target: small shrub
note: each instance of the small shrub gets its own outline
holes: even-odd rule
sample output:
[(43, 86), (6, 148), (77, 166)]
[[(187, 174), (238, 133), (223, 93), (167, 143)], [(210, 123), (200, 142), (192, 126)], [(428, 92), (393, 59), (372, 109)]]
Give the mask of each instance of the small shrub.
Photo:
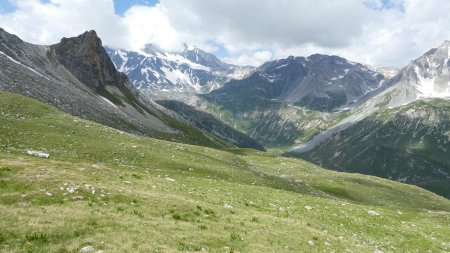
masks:
[(201, 251), (202, 249), (202, 247), (198, 245), (190, 244), (188, 244), (183, 241), (182, 241), (178, 243), (178, 250), (183, 251)]
[(258, 218), (256, 217), (252, 217), (251, 221), (254, 222), (258, 222)]
[(90, 226), (98, 226), (98, 221), (94, 219), (91, 219), (86, 223)]
[(206, 230), (207, 228), (208, 227), (204, 224), (201, 224), (197, 227), (201, 230)]
[(46, 243), (49, 241), (48, 236), (46, 234), (35, 232), (31, 233), (27, 233), (25, 236), (25, 237), (29, 242)]
[(143, 213), (142, 213), (135, 209), (133, 209), (133, 214), (141, 218), (145, 217), (144, 216)]
[(204, 209), (204, 211), (203, 212), (208, 215), (212, 215), (211, 216), (215, 215), (215, 214), (214, 210), (210, 209)]
[(181, 220), (182, 219), (181, 215), (177, 213), (173, 213), (172, 216), (173, 219), (177, 220)]
[(142, 176), (138, 175), (133, 173), (134, 174), (131, 174), (132, 177), (136, 179), (142, 179)]
[(230, 239), (234, 241), (238, 240), (242, 240), (242, 239), (239, 234), (232, 232), (230, 235)]

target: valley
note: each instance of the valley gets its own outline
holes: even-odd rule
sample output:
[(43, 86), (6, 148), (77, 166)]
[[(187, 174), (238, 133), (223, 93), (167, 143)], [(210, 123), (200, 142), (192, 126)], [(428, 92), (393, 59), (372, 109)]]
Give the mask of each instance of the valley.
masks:
[[(0, 211), (3, 218), (0, 222), (0, 250), (7, 252), (31, 251), (36, 252), (78, 252), (86, 247), (107, 252), (140, 251), (189, 251), (250, 252), (273, 251), (296, 252), (300, 250), (315, 251), (345, 251), (372, 252), (376, 250), (386, 252), (412, 249), (440, 251), (449, 250), (450, 222), (450, 201), (417, 187), (375, 177), (330, 171), (297, 159), (277, 157), (266, 153), (248, 149), (232, 149), (220, 150), (137, 136), (75, 117), (32, 99), (7, 93), (0, 93), (0, 152)], [(42, 158), (27, 154), (27, 149), (48, 153), (50, 158)]]
[(450, 42), (446, 41), (399, 69), (373, 66), (348, 60), (340, 56), (314, 53), (308, 56), (271, 57), (259, 66), (227, 63), (225, 52), (240, 52), (236, 48), (215, 44), (206, 50), (185, 42), (182, 49), (165, 49), (154, 43), (148, 43), (138, 51), (104, 44), (96, 31), (92, 30), (45, 45), (29, 43), (0, 27), (0, 217), (0, 252), (267, 252), (450, 252)]

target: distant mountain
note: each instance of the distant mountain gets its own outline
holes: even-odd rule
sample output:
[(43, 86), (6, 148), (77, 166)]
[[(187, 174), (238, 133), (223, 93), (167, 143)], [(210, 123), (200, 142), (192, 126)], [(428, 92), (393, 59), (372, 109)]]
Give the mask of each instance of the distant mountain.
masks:
[(222, 120), (235, 127), (268, 147), (276, 147), (287, 148), (299, 143), (304, 142), (320, 132), (335, 124), (348, 115), (346, 114), (347, 107), (355, 106), (377, 92), (386, 88), (384, 76), (374, 68), (361, 64), (352, 62), (337, 56), (315, 55), (308, 57), (291, 57), (265, 63), (254, 71), (251, 75), (241, 80), (233, 80), (227, 83), (223, 87), (206, 94), (201, 95), (202, 102), (195, 101), (200, 106)]
[(398, 106), (421, 99), (432, 98), (450, 98), (450, 60), (450, 41), (445, 41), (440, 47), (432, 49), (419, 58), (413, 61), (407, 66), (401, 70), (395, 78), (391, 79), (389, 85), (393, 87), (382, 94), (379, 98), (389, 106), (392, 107)]
[(0, 28), (0, 91), (6, 91), (20, 94), (34, 98), (59, 108), (73, 115), (77, 116), (126, 131), (158, 138), (214, 147), (223, 148), (235, 146), (217, 137), (217, 133), (212, 134), (196, 128), (182, 120), (181, 116), (141, 96), (138, 91), (130, 82), (124, 73), (118, 72), (102, 45), (101, 41), (93, 31), (86, 32), (79, 36), (72, 38), (63, 38), (60, 43), (49, 46), (40, 46), (27, 43)]
[(213, 101), (226, 107), (235, 107), (242, 104), (246, 109), (259, 104), (263, 104), (267, 101), (273, 101), (292, 104), (314, 110), (323, 111), (331, 111), (341, 107), (349, 106), (373, 91), (384, 88), (384, 76), (371, 67), (357, 63), (352, 62), (340, 57), (315, 54), (308, 57), (294, 57), (268, 62), (260, 67), (250, 76), (242, 80), (232, 80), (221, 89), (215, 90), (206, 96), (208, 100)]
[(119, 71), (126, 73), (135, 87), (139, 89), (150, 89), (154, 91), (184, 92), (195, 93), (206, 93), (212, 90), (220, 87), (226, 82), (234, 78), (242, 78), (253, 70), (253, 67), (242, 67), (224, 63), (215, 56), (193, 46), (185, 45), (183, 52), (169, 52), (149, 43), (141, 52), (135, 52), (118, 49), (107, 48), (107, 51)]
[(351, 111), (351, 116), (343, 120), (333, 127), (316, 136), (310, 141), (298, 147), (288, 154), (303, 158), (332, 169), (370, 174), (418, 185), (450, 198), (450, 56), (450, 42), (447, 41), (439, 47), (431, 50), (405, 67), (393, 78), (387, 81), (388, 88)]

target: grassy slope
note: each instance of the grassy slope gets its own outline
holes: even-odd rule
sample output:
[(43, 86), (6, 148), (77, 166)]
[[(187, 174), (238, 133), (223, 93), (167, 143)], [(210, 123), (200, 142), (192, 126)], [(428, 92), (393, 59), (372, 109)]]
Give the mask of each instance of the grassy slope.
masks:
[[(387, 252), (416, 251), (450, 251), (450, 201), (416, 187), (373, 177), (329, 171), (299, 160), (277, 157), (251, 150), (235, 149), (224, 151), (135, 136), (70, 116), (31, 99), (0, 92), (0, 217), (0, 251), (13, 252), (77, 252), (87, 244), (106, 252), (163, 252), (208, 250), (214, 252), (266, 252), (337, 251), (372, 252), (377, 249)], [(51, 155), (50, 159), (34, 157), (25, 153), (29, 149), (45, 151)], [(376, 211), (380, 216), (369, 215), (368, 210)], [(83, 200), (73, 200), (73, 196), (82, 196)], [(225, 203), (234, 208), (224, 208)]]

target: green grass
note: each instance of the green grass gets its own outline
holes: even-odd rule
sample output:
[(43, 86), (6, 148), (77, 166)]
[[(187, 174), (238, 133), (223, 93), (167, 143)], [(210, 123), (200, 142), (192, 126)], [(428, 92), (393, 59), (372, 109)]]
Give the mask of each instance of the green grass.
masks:
[[(136, 136), (64, 114), (58, 110), (30, 99), (0, 92), (0, 217), (0, 252), (79, 252), (81, 248), (89, 245), (106, 252), (186, 252), (207, 250), (213, 252), (342, 252), (349, 250), (356, 252), (372, 252), (376, 249), (386, 252), (445, 252), (450, 250), (450, 201), (419, 188), (374, 177), (329, 171), (301, 160), (286, 158), (247, 149), (220, 150)], [(50, 159), (29, 156), (26, 152), (31, 149), (50, 153)], [(367, 214), (369, 210), (377, 212), (379, 216)]]

